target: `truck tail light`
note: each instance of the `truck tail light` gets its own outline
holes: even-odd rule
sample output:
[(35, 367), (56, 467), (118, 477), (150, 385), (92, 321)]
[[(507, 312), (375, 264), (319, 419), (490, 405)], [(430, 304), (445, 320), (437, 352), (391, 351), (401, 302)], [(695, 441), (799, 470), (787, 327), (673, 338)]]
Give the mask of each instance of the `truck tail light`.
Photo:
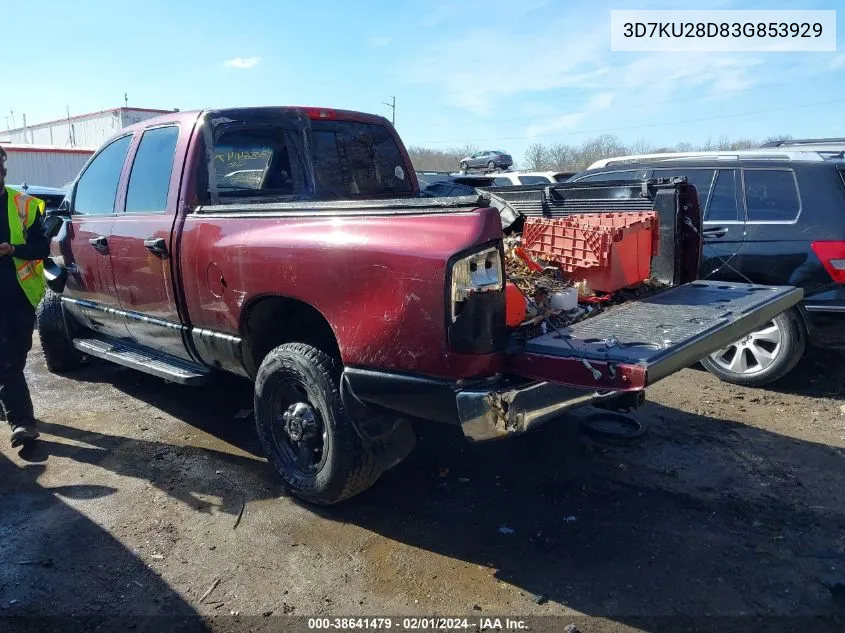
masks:
[(332, 120), (336, 119), (336, 113), (334, 110), (321, 108), (307, 107), (302, 108), (308, 118), (314, 120)]
[(816, 241), (811, 244), (813, 250), (834, 282), (841, 284), (845, 284), (845, 241)]
[(452, 323), (456, 320), (467, 300), (474, 294), (497, 291), (501, 291), (504, 286), (504, 278), (503, 261), (500, 249), (496, 247), (488, 247), (483, 250), (461, 258), (454, 262), (452, 266), (450, 295), (451, 299), (451, 315)]

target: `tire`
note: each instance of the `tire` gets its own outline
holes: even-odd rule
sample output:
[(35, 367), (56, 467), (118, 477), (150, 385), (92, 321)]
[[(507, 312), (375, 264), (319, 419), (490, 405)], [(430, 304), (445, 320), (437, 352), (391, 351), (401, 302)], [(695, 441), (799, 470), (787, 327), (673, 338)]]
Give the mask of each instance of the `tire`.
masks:
[(489, 171), (493, 171), (496, 169), (494, 161), (490, 161), (487, 163), (487, 167)]
[(460, 171), (465, 173), (468, 169), (468, 164), (464, 161), (462, 161), (459, 166), (460, 167)]
[(726, 382), (746, 386), (760, 386), (769, 384), (783, 377), (792, 370), (801, 359), (806, 349), (806, 333), (798, 315), (792, 310), (788, 310), (773, 318), (770, 322), (744, 338), (701, 360), (702, 365), (711, 373)]
[(273, 349), (261, 363), (255, 382), (255, 417), (258, 435), (267, 459), (294, 495), (310, 503), (329, 505), (342, 501), (360, 493), (375, 483), (382, 472), (375, 458), (364, 446), (345, 411), (340, 394), (338, 364), (327, 354), (312, 346), (299, 343), (288, 343)]
[(53, 373), (61, 374), (75, 370), (82, 364), (82, 354), (73, 347), (67, 321), (62, 307), (60, 295), (48, 289), (36, 311), (36, 321), (42, 350), (48, 370)]

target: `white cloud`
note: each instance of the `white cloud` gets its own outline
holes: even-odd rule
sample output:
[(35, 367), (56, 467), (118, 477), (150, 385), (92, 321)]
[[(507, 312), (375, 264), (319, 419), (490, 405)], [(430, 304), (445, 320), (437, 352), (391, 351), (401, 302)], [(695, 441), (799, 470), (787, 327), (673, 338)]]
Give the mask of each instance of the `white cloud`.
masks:
[(227, 68), (244, 69), (251, 69), (258, 65), (261, 59), (260, 57), (254, 56), (250, 57), (235, 57), (224, 62), (223, 66)]
[(616, 94), (612, 92), (603, 92), (592, 95), (587, 101), (583, 109), (579, 111), (565, 114), (545, 123), (530, 125), (526, 131), (526, 136), (535, 137), (545, 134), (572, 130), (580, 124), (584, 119), (601, 111), (610, 108), (616, 98)]
[(367, 46), (371, 48), (381, 48), (385, 47), (389, 45), (393, 42), (393, 38), (389, 36), (376, 36), (378, 37), (373, 37), (367, 40)]
[[(407, 82), (433, 86), (448, 106), (470, 107), (478, 114), (491, 114), (496, 108), (496, 102), (509, 95), (527, 95), (567, 87), (582, 89), (599, 86), (597, 80), (607, 71), (594, 61), (609, 52), (605, 24), (598, 28), (594, 22), (575, 23), (565, 18), (545, 22), (537, 32), (512, 33), (508, 28), (476, 28), (454, 37), (434, 40), (422, 51), (420, 56), (401, 65), (398, 74)], [(491, 55), (491, 47), (501, 47), (502, 55)], [(456, 51), (459, 51), (460, 62), (456, 64)]]

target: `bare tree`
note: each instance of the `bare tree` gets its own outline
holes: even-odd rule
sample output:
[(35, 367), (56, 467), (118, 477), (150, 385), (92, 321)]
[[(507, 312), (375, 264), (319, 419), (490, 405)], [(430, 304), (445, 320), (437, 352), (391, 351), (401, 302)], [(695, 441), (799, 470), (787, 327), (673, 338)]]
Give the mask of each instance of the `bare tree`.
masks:
[(782, 141), (793, 140), (794, 136), (787, 134), (783, 134), (781, 135), (775, 135), (766, 137), (763, 141), (763, 143), (767, 143), (776, 142)]
[(535, 171), (539, 171), (548, 169), (550, 163), (548, 151), (544, 145), (540, 143), (533, 143), (526, 150), (524, 158), (524, 165), (527, 170)]
[(654, 152), (654, 145), (645, 139), (640, 138), (631, 145), (629, 149), (631, 154), (648, 154)]
[(547, 154), (548, 158), (548, 168), (560, 171), (567, 171), (573, 169), (576, 156), (576, 151), (572, 146), (560, 143), (549, 146)]
[[(538, 142), (531, 144), (526, 150), (521, 166), (528, 170), (558, 170), (563, 171), (584, 169), (594, 162), (605, 158), (636, 154), (671, 152), (711, 151), (733, 151), (758, 147), (761, 143), (753, 139), (731, 139), (723, 134), (715, 143), (709, 136), (704, 143), (697, 145), (682, 141), (672, 146), (655, 147), (647, 139), (640, 139), (630, 145), (626, 145), (615, 136), (608, 134), (588, 139), (577, 145), (569, 145), (562, 143), (548, 145)], [(413, 146), (407, 149), (416, 170), (436, 170), (453, 171), (457, 169), (461, 159), (479, 150), (474, 144), (446, 149), (435, 149)], [(768, 136), (764, 142), (792, 139), (789, 135)]]
[(732, 149), (732, 141), (725, 135), (721, 135), (717, 141), (715, 149), (721, 151), (728, 150)]

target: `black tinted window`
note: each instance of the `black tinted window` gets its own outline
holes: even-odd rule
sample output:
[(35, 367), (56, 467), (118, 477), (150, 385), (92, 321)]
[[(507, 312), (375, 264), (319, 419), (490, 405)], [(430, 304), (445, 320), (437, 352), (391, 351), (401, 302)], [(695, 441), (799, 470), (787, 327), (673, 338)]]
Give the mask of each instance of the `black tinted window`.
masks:
[(411, 183), (405, 168), (405, 161), (399, 147), (387, 128), (376, 124), (336, 121), (312, 121), (312, 148), (315, 174), (319, 196), (326, 199), (387, 194), (401, 195), (411, 193)]
[(143, 135), (134, 159), (127, 191), (126, 212), (147, 213), (164, 212), (167, 208), (167, 201), (176, 146), (180, 130), (176, 125), (146, 130)]
[(519, 182), (523, 185), (542, 184), (549, 184), (549, 179), (545, 177), (541, 176), (519, 176), (518, 178)]
[(426, 195), (437, 197), (462, 196), (475, 195), (476, 193), (475, 189), (469, 186), (454, 183), (444, 182), (438, 182), (428, 186), (425, 190)]
[(494, 186), (512, 186), (512, 182), (509, 178), (503, 177), (496, 177), (493, 182)]
[(301, 162), (295, 149), (296, 132), (271, 125), (252, 128), (238, 127), (223, 131), (218, 137), (214, 145), (213, 159), (217, 190), (219, 197), (285, 196), (307, 194), (308, 190)]
[(719, 222), (743, 220), (743, 218), (737, 204), (737, 187), (736, 180), (738, 175), (735, 169), (720, 170), (716, 178), (709, 204), (705, 214), (705, 221)]
[(88, 166), (78, 181), (74, 201), (74, 213), (89, 215), (102, 215), (114, 213), (114, 205), (117, 188), (127, 152), (132, 135), (115, 140), (101, 151)]
[(793, 171), (779, 170), (756, 170), (748, 169), (743, 171), (744, 181), (744, 190), (748, 222), (790, 222), (796, 219), (800, 208), (800, 204), (796, 182)]
[(638, 180), (642, 178), (643, 170), (624, 170), (622, 171), (618, 171), (602, 172), (585, 176), (578, 179), (578, 182), (592, 182), (618, 180)]
[(713, 169), (655, 169), (653, 173), (653, 178), (663, 178), (686, 177), (688, 182), (694, 186), (698, 192), (700, 208), (704, 208), (707, 202), (715, 170)]

